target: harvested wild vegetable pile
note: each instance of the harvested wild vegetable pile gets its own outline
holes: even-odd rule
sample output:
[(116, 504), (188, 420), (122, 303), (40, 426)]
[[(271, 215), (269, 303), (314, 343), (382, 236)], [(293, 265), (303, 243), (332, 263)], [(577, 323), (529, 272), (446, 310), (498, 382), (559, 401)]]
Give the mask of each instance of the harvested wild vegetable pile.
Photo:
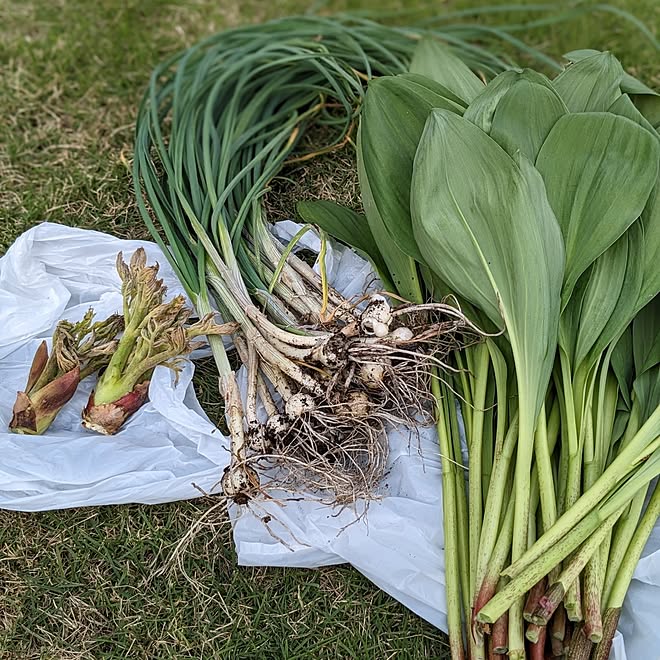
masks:
[[(231, 434), (231, 463), (222, 480), (224, 494), (243, 504), (265, 487), (314, 488), (344, 502), (370, 494), (384, 472), (386, 423), (411, 425), (434, 406), (442, 455), (448, 620), (453, 658), (478, 658), (505, 653), (512, 657), (606, 657), (632, 571), (659, 511), (656, 494), (642, 515), (648, 485), (660, 472), (660, 376), (657, 254), (660, 231), (658, 95), (628, 74), (611, 54), (577, 50), (567, 56), (571, 63), (552, 80), (533, 70), (517, 70), (466, 38), (494, 34), (486, 28), (396, 29), (353, 18), (297, 18), (222, 33), (170, 59), (154, 72), (137, 120), (134, 177), (140, 213), (170, 260), (200, 315), (216, 310), (239, 326), (234, 345), (249, 374), (245, 406), (221, 340), (211, 337)], [(349, 302), (329, 287), (322, 262), (319, 276), (269, 232), (262, 201), (270, 180), (282, 169), (308, 126), (315, 122), (337, 128), (337, 139), (325, 151), (356, 140), (364, 216), (328, 202), (300, 204), (303, 220), (346, 242), (371, 259), (389, 295)], [(468, 465), (463, 467), (457, 410), (461, 409), (468, 449)], [(265, 427), (257, 423), (258, 399), (269, 414)]]
[[(622, 603), (640, 553), (660, 512), (660, 489), (648, 486), (660, 473), (660, 243), (660, 96), (627, 74), (612, 54), (583, 50), (567, 54), (569, 65), (552, 80), (532, 70), (504, 72), (485, 85), (441, 44), (421, 44), (408, 74), (374, 80), (366, 95), (358, 143), (359, 172), (366, 218), (352, 218), (380, 249), (369, 254), (401, 294), (420, 299), (425, 292), (458, 300), (465, 314), (491, 333), (487, 340), (454, 355), (455, 375), (434, 386), (440, 400), (438, 425), (444, 472), (443, 485), (449, 633), (453, 657), (463, 658), (466, 638), (471, 659), (507, 653), (511, 657), (607, 658)], [(343, 240), (346, 210), (329, 204), (304, 203), (301, 214)], [(469, 459), (467, 496), (456, 437), (455, 399), (464, 419)], [(644, 514), (645, 497), (653, 493)]]
[[(221, 33), (168, 60), (155, 70), (137, 118), (134, 177), (140, 213), (167, 256), (200, 315), (215, 310), (241, 326), (235, 342), (241, 362), (248, 368), (248, 393), (244, 407), (222, 342), (211, 337), (232, 443), (231, 463), (222, 480), (223, 493), (243, 503), (264, 487), (313, 487), (341, 502), (371, 495), (382, 477), (387, 456), (386, 425), (412, 425), (429, 410), (431, 371), (446, 369), (445, 358), (452, 349), (474, 342), (480, 331), (466, 320), (458, 307), (440, 302), (425, 306), (405, 306), (393, 312), (387, 299), (347, 301), (329, 287), (323, 266), (319, 275), (271, 235), (262, 203), (270, 180), (278, 173), (312, 122), (336, 129), (336, 142), (325, 151), (350, 141), (359, 114), (366, 81), (374, 76), (404, 72), (421, 37), (429, 34), (452, 42), (455, 53), (487, 78), (509, 67), (507, 61), (466, 40), (493, 37), (487, 28), (390, 28), (359, 18), (332, 19), (298, 17)], [(265, 427), (257, 423), (258, 399), (269, 413)], [(263, 485), (256, 467), (274, 468)], [(412, 304), (425, 302), (403, 293)]]

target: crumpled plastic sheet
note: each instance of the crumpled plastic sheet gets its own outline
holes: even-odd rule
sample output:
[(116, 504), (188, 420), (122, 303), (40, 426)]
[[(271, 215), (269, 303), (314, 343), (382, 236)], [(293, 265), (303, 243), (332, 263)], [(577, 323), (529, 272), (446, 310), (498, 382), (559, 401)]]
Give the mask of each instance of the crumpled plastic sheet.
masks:
[[(156, 368), (149, 390), (149, 402), (112, 438), (89, 433), (80, 426), (80, 412), (93, 386), (93, 378), (86, 380), (43, 437), (16, 436), (6, 431), (17, 390), (23, 389), (34, 351), (42, 339), (49, 338), (56, 323), (63, 318), (77, 320), (93, 305), (100, 318), (121, 309), (120, 283), (114, 265), (118, 250), (130, 255), (139, 245), (145, 248), (150, 262), (157, 260), (172, 296), (182, 290), (160, 249), (150, 242), (121, 240), (102, 233), (43, 223), (21, 235), (0, 260), (0, 508), (28, 511), (129, 503), (154, 504), (199, 497), (196, 485), (211, 492), (228, 462), (228, 440), (208, 419), (198, 403), (191, 383), (194, 365), (188, 361), (178, 379), (167, 368)], [(388, 472), (378, 500), (352, 509), (335, 509), (316, 500), (253, 503), (247, 508), (230, 507), (238, 560), (240, 565), (306, 567), (350, 563), (386, 592), (437, 627), (446, 630), (440, 459), (434, 429), (422, 428), (417, 437), (404, 429), (389, 432), (391, 451)], [(637, 568), (625, 604), (612, 654), (614, 660), (640, 660), (660, 655), (660, 525), (656, 527)], [(329, 250), (326, 263), (331, 283), (347, 296), (359, 295), (374, 278), (369, 264), (345, 247), (336, 244)], [(276, 224), (275, 233), (286, 240), (298, 229), (294, 222)], [(318, 238), (309, 231), (302, 243), (318, 252)], [(270, 532), (259, 518), (271, 515)]]

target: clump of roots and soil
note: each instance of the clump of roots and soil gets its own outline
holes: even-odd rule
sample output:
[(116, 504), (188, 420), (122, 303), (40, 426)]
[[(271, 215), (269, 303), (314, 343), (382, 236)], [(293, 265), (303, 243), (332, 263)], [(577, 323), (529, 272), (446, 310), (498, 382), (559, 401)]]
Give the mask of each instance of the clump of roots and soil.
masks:
[[(260, 333), (236, 337), (236, 346), (248, 371), (245, 405), (234, 385), (228, 403), (233, 455), (221, 481), (224, 494), (243, 504), (260, 492), (273, 490), (312, 491), (341, 504), (373, 496), (386, 471), (389, 445), (385, 434), (390, 427), (406, 427), (412, 430), (432, 420), (434, 407), (430, 380), (450, 368), (448, 361), (451, 351), (479, 340), (481, 333), (456, 307), (445, 303), (392, 306), (386, 297), (376, 294), (351, 304), (332, 290), (333, 307), (314, 325), (307, 323), (305, 335), (289, 333), (273, 326), (255, 307), (245, 311)], [(268, 414), (265, 423), (258, 422), (258, 401)]]

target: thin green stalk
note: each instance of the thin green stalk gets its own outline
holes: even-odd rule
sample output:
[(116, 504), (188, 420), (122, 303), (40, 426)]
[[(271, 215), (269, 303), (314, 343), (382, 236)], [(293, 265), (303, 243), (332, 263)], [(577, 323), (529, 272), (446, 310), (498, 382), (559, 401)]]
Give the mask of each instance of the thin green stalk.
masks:
[(660, 434), (660, 406), (652, 414), (627, 445), (621, 451), (590, 489), (583, 494), (570, 510), (563, 514), (551, 529), (547, 532), (518, 560), (514, 562), (505, 572), (507, 576), (513, 578), (559, 542), (613, 490), (626, 476), (631, 471)]
[[(572, 372), (568, 359), (564, 351), (560, 349), (560, 364), (562, 375), (562, 384), (566, 414), (569, 449), (567, 459), (564, 488), (562, 502), (564, 511), (568, 511), (578, 499), (581, 493), (582, 481), (582, 461), (586, 443), (590, 444), (588, 436), (589, 422), (585, 413), (585, 401), (588, 397), (588, 381), (583, 368), (578, 368), (573, 379), (571, 378)], [(565, 596), (565, 606), (569, 620), (576, 621), (582, 620), (580, 583), (577, 579), (568, 589)]]
[(451, 459), (452, 451), (445, 386), (436, 377), (431, 380), (432, 391), (437, 403), (437, 429), (442, 467), (445, 572), (448, 632), (452, 657), (456, 660), (463, 660), (465, 656), (463, 642), (461, 608), (461, 594), (458, 557), (456, 491), (457, 469)]
[(481, 475), (482, 483), (482, 505), (484, 508), (489, 487), (493, 466), (495, 451), (495, 435), (496, 389), (496, 384), (494, 379), (490, 377), (487, 380), (487, 389), (485, 401), (485, 410), (483, 432), (482, 467)]
[[(593, 485), (604, 468), (607, 461), (610, 449), (607, 438), (611, 438), (618, 398), (618, 387), (616, 379), (608, 372), (613, 345), (606, 354), (600, 369), (599, 386), (594, 411), (593, 453), (589, 456), (588, 451), (589, 443), (585, 444), (585, 463), (583, 477), (584, 490), (588, 490)], [(603, 635), (602, 604), (604, 600), (604, 594), (607, 563), (613, 535), (611, 530), (601, 545), (600, 551), (592, 556), (585, 568), (583, 582), (584, 633), (591, 642), (599, 643)], [(618, 521), (615, 530), (619, 528), (640, 496), (638, 494)]]
[[(643, 488), (660, 472), (660, 465), (655, 464), (652, 470), (646, 471), (637, 478), (632, 478), (622, 486), (602, 504), (583, 517), (570, 531), (558, 539), (556, 543), (518, 573), (507, 585), (504, 590), (495, 595), (478, 614), (477, 619), (483, 623), (491, 623), (510, 607), (537, 582), (581, 545), (614, 514), (622, 510), (634, 497)], [(660, 457), (655, 462), (660, 463)], [(508, 569), (502, 573), (507, 574)]]
[[(562, 426), (565, 430), (568, 449), (568, 459), (566, 475), (567, 484), (573, 480), (568, 476), (575, 471), (574, 467), (579, 451), (579, 445), (578, 426), (576, 417), (575, 400), (573, 385), (571, 378), (571, 370), (568, 358), (562, 349), (559, 350), (560, 362), (561, 379), (557, 381), (558, 391), (562, 397), (564, 417), (564, 422)], [(567, 494), (565, 497), (564, 506), (562, 513), (568, 509), (571, 503), (568, 500), (568, 493), (569, 487), (567, 486)]]
[(595, 658), (599, 660), (604, 660), (608, 657), (619, 616), (622, 606), (636, 567), (640, 559), (643, 550), (653, 529), (660, 515), (660, 484), (656, 485), (647, 507), (632, 538), (606, 601), (605, 608), (603, 639), (596, 649)]
[[(482, 583), (481, 590), (475, 600), (475, 616), (481, 607), (481, 602), (487, 602), (498, 589), (498, 585), (501, 581), (499, 577), (500, 573), (510, 556), (511, 541), (513, 529), (514, 509), (514, 499), (510, 497), (499, 531)], [(480, 654), (485, 647), (483, 635), (476, 629), (473, 633), (474, 647)]]
[(471, 619), (471, 601), (469, 587), (469, 544), (468, 521), (467, 489), (465, 481), (468, 472), (464, 467), (455, 396), (451, 389), (451, 381), (447, 380), (445, 390), (445, 395), (448, 401), (447, 405), (449, 424), (449, 430), (453, 445), (453, 453), (452, 458), (457, 469), (455, 484), (456, 488), (456, 501), (458, 544), (459, 555), (458, 559), (464, 617), (465, 622)]
[(272, 293), (275, 286), (279, 280), (288, 258), (293, 249), (303, 236), (306, 233), (311, 229), (311, 225), (306, 224), (295, 234), (283, 251), (274, 271), (267, 292)]
[(603, 602), (608, 603), (615, 582), (621, 570), (622, 565), (627, 555), (630, 544), (639, 524), (647, 493), (647, 489), (642, 489), (631, 502), (627, 510), (622, 516), (614, 530), (606, 570), (603, 592)]
[[(515, 500), (514, 523), (511, 552), (512, 560), (517, 561), (525, 554), (529, 546), (528, 541), (530, 506), (531, 474), (536, 416), (526, 383), (519, 383), (518, 387), (519, 399), (519, 429), (514, 481)], [(522, 612), (524, 605), (524, 591), (510, 604), (509, 611), (509, 657), (515, 660), (525, 660), (525, 643)]]
[(544, 554), (539, 560), (525, 568), (522, 572), (509, 582), (505, 588), (494, 596), (480, 611), (477, 616), (478, 621), (485, 623), (492, 623), (522, 598), (527, 591), (542, 578), (567, 555), (581, 545), (603, 522), (596, 511), (592, 513), (584, 519), (568, 534), (549, 551)]
[[(592, 555), (584, 570), (583, 581), (583, 595), (584, 633), (591, 642), (597, 643), (602, 639), (603, 629), (601, 606), (604, 569), (602, 556), (600, 548)], [(601, 548), (611, 536), (613, 531), (609, 530), (602, 542)]]
[(471, 381), (473, 385), (473, 401), (471, 431), (469, 438), (469, 536), (470, 558), (470, 592), (472, 598), (476, 595), (476, 578), (479, 550), (480, 533), (483, 521), (482, 477), (483, 447), (483, 427), (485, 415), (486, 394), (490, 362), (488, 347), (483, 343), (469, 349), (472, 365)]
[[(516, 413), (513, 418), (507, 434), (502, 443), (502, 447), (497, 450), (486, 503), (480, 541), (478, 566), (476, 577), (476, 583), (481, 590), (486, 582), (487, 572), (494, 549), (497, 542), (507, 488), (511, 486), (509, 480), (511, 460), (515, 449), (518, 432), (518, 414)], [(487, 601), (477, 598), (474, 603), (476, 612)], [(511, 502), (514, 499), (510, 497), (507, 501)]]
[(550, 529), (557, 517), (556, 500), (551, 457), (552, 453), (548, 441), (548, 423), (546, 415), (546, 408), (544, 403), (539, 414), (535, 436), (535, 443), (536, 473), (538, 477), (540, 495), (541, 513), (544, 531)]
[(556, 492), (558, 515), (565, 513), (565, 507), (567, 483), (568, 460), (570, 451), (569, 446), (567, 416), (564, 396), (560, 385), (555, 377), (555, 383), (557, 394), (556, 400), (559, 402), (560, 420), (560, 429), (561, 441), (560, 445), (557, 469)]
[(509, 410), (509, 403), (507, 398), (508, 390), (508, 381), (507, 364), (503, 354), (492, 338), (486, 338), (486, 344), (490, 353), (495, 378), (496, 392), (496, 401), (497, 405), (495, 413), (497, 418), (495, 441), (494, 459), (501, 451), (508, 426), (508, 422), (510, 417)]
[(466, 361), (469, 348), (467, 352), (459, 351), (455, 352), (455, 356), (458, 372), (458, 382), (460, 383), (461, 405), (462, 414), (464, 425), (466, 438), (472, 437), (472, 415), (473, 407), (471, 382), (469, 375), (469, 366)]
[[(222, 338), (215, 335), (209, 335), (207, 339), (209, 343), (219, 375), (221, 379), (231, 374), (232, 370)], [(196, 311), (201, 317), (213, 311), (206, 290), (198, 298), (195, 307)]]
[(541, 625), (546, 625), (557, 608), (561, 603), (564, 595), (578, 579), (580, 574), (590, 559), (597, 551), (608, 533), (612, 528), (621, 514), (621, 509), (608, 517), (579, 549), (572, 557), (554, 583), (550, 585), (549, 589), (531, 618), (532, 622)]
[(594, 656), (595, 660), (606, 660), (609, 656), (610, 649), (623, 603), (636, 567), (639, 562), (641, 554), (660, 515), (660, 485), (657, 483), (644, 513), (631, 540), (608, 595), (604, 604), (605, 609), (602, 641), (596, 647)]

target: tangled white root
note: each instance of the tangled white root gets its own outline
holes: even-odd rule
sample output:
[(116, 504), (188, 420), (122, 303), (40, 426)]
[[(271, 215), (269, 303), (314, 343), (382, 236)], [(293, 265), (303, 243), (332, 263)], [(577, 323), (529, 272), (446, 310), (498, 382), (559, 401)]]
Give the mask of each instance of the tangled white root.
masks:
[[(253, 496), (261, 490), (315, 491), (336, 502), (346, 503), (374, 496), (385, 473), (389, 448), (386, 433), (388, 427), (408, 427), (414, 432), (420, 423), (430, 422), (434, 411), (430, 385), (433, 371), (447, 369), (451, 351), (479, 340), (482, 335), (456, 308), (441, 304), (413, 305), (392, 309), (384, 296), (373, 296), (362, 313), (355, 312), (343, 317), (329, 333), (328, 323), (320, 327), (326, 334), (315, 340), (296, 339), (295, 355), (290, 358), (305, 379), (295, 382), (296, 371), (290, 368), (284, 373), (271, 363), (251, 363), (251, 392), (268, 390), (258, 378), (258, 372), (273, 384), (282, 398), (282, 405), (277, 408), (271, 400), (268, 407), (272, 412), (264, 426), (250, 422), (245, 433), (248, 454), (242, 462), (231, 467), (223, 477), (222, 486), (225, 494), (243, 503), (247, 491)], [(248, 465), (258, 467), (263, 483), (259, 482), (256, 470)], [(251, 421), (257, 418), (253, 410), (248, 416)], [(313, 390), (307, 387), (308, 382), (314, 382)]]

